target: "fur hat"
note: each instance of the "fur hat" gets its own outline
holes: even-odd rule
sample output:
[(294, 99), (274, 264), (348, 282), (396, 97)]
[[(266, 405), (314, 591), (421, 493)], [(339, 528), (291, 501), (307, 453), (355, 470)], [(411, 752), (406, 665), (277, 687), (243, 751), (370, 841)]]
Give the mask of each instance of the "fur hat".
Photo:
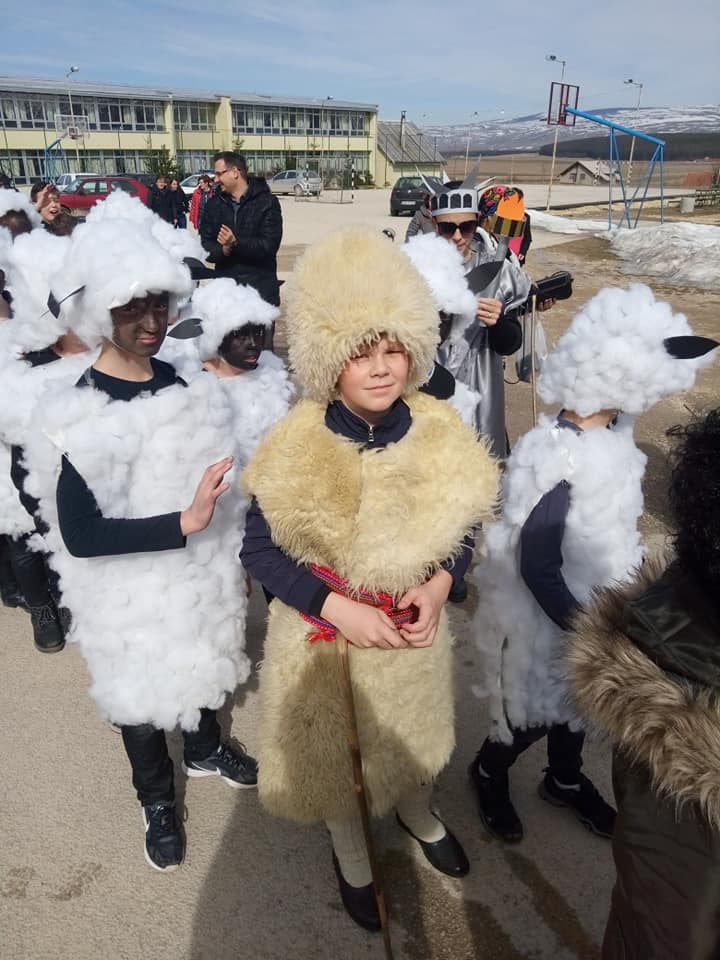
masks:
[(103, 337), (111, 338), (112, 322), (110, 310), (151, 293), (167, 292), (171, 295), (170, 318), (176, 317), (178, 301), (190, 296), (192, 284), (188, 268), (166, 250), (154, 236), (150, 224), (122, 219), (110, 219), (81, 225), (73, 232), (61, 269), (51, 279), (51, 290), (57, 302), (61, 304), (61, 316), (67, 328), (71, 329), (90, 347), (96, 346)]
[(411, 361), (406, 392), (414, 391), (423, 383), (432, 364), (439, 338), (437, 313), (430, 288), (405, 255), (378, 232), (361, 227), (351, 227), (330, 234), (309, 249), (297, 263), (289, 285), (287, 319), (290, 364), (311, 396), (322, 403), (335, 398), (336, 383), (345, 364), (361, 345), (375, 341), (384, 333), (403, 344)]
[(408, 257), (430, 286), (436, 309), (447, 314), (474, 316), (477, 308), (477, 299), (468, 286), (462, 257), (454, 245), (432, 233), (416, 235), (399, 249)]
[[(663, 397), (688, 390), (693, 386), (698, 370), (712, 363), (715, 354), (712, 341), (692, 337), (692, 331), (685, 315), (673, 313), (670, 304), (656, 300), (649, 287), (638, 284), (627, 289), (604, 288), (580, 310), (545, 361), (538, 383), (538, 390), (545, 403), (557, 403), (585, 417), (604, 409), (619, 409), (631, 415), (640, 415)], [(673, 338), (691, 338), (683, 343), (673, 342)], [(685, 352), (677, 348), (685, 345)]]
[(190, 311), (192, 316), (200, 320), (202, 325), (202, 333), (198, 340), (198, 348), (202, 361), (217, 356), (218, 348), (227, 334), (249, 324), (268, 327), (279, 317), (279, 310), (263, 300), (258, 292), (252, 287), (236, 284), (232, 278), (221, 277), (198, 288), (193, 295)]
[(42, 219), (28, 198), (25, 194), (15, 190), (2, 188), (0, 191), (0, 217), (11, 211), (15, 211), (24, 212), (28, 217), (33, 228), (42, 226)]

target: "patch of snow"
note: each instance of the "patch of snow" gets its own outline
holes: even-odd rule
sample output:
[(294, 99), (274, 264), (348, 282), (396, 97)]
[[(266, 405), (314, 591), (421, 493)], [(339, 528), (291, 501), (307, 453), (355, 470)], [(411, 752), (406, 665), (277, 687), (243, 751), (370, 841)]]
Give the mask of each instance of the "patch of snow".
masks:
[(596, 233), (607, 233), (608, 224), (607, 219), (601, 220), (562, 217), (537, 210), (529, 209), (528, 213), (531, 219), (532, 230), (539, 229), (554, 233), (567, 234)]
[(612, 252), (626, 261), (625, 271), (632, 274), (658, 277), (668, 284), (678, 286), (691, 286), (712, 289), (720, 289), (720, 227), (710, 225), (692, 224), (679, 222), (647, 226), (640, 230), (617, 230), (610, 236)]

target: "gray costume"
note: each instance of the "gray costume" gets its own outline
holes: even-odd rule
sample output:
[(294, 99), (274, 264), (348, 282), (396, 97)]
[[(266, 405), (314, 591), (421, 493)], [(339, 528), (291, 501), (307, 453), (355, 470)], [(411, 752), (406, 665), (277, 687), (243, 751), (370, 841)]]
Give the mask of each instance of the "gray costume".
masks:
[[(490, 441), (492, 452), (501, 459), (507, 456), (504, 396), (504, 357), (489, 346), (489, 327), (477, 320), (466, 322), (455, 316), (449, 337), (438, 347), (437, 361), (466, 386), (480, 395), (474, 418), (476, 430)], [(499, 287), (493, 296), (502, 302), (504, 314), (515, 310), (526, 301), (530, 291), (531, 281), (521, 269), (505, 259), (501, 272)], [(466, 274), (478, 265), (495, 259), (493, 241), (485, 231), (479, 230), (471, 244), (472, 254), (466, 262)]]

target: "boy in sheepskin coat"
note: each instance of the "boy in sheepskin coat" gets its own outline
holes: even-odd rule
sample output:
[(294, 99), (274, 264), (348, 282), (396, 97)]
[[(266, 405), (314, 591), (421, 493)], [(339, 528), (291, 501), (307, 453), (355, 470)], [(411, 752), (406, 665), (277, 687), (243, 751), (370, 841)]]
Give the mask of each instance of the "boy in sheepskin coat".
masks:
[(499, 471), (481, 443), (448, 404), (417, 392), (431, 366), (437, 340), (437, 315), (429, 288), (407, 258), (376, 233), (355, 227), (329, 236), (308, 251), (294, 269), (287, 316), (290, 363), (308, 394), (261, 444), (245, 473), (246, 490), (253, 496), (242, 553), (245, 568), (273, 593), (260, 685), (259, 788), (261, 801), (272, 813), (303, 823), (325, 822), (332, 836), (334, 864), (344, 905), (357, 924), (375, 931), (380, 925), (363, 838), (347, 740), (349, 722), (341, 661), (334, 642), (338, 631), (347, 637), (366, 785), (373, 813), (380, 816), (395, 807), (400, 825), (418, 841), (432, 866), (456, 878), (470, 869), (462, 847), (429, 807), (432, 779), (446, 765), (454, 745), (450, 636), (443, 606), (454, 578), (464, 574), (471, 552), (465, 537), (492, 512)]
[(693, 337), (685, 316), (673, 314), (669, 304), (656, 301), (649, 287), (637, 285), (628, 290), (604, 289), (580, 310), (547, 360), (538, 384), (541, 398), (560, 407), (558, 416), (542, 416), (536, 427), (520, 440), (508, 461), (504, 478), (503, 517), (486, 530), (486, 559), (477, 567), (476, 578), (483, 599), (473, 623), (479, 649), (485, 659), (483, 692), (490, 697), (491, 732), (470, 767), (470, 778), (477, 791), (481, 819), (488, 830), (506, 842), (520, 842), (524, 830), (509, 796), (508, 771), (520, 754), (546, 734), (549, 766), (538, 792), (551, 804), (570, 808), (587, 828), (604, 838), (612, 835), (615, 813), (581, 772), (583, 735), (568, 697), (565, 633), (578, 609), (587, 605), (594, 589), (627, 580), (642, 559), (638, 522), (643, 506), (641, 483), (646, 459), (633, 440), (634, 419), (663, 397), (691, 388), (699, 367), (710, 362), (714, 342)]
[(676, 530), (675, 556), (667, 568), (656, 562), (646, 565), (630, 585), (604, 591), (587, 612), (577, 618), (568, 639), (570, 670), (576, 703), (591, 725), (613, 741), (613, 781), (619, 811), (612, 842), (617, 875), (602, 951), (602, 960), (714, 960), (720, 953), (720, 561), (720, 408), (675, 434), (681, 437), (670, 488), (670, 504)]
[(233, 458), (224, 456), (233, 430), (232, 412), (216, 378), (204, 376), (186, 387), (170, 365), (154, 359), (179, 302), (192, 290), (189, 270), (154, 235), (155, 218), (125, 220), (114, 216), (80, 226), (73, 234), (63, 266), (51, 286), (69, 326), (85, 343), (100, 345), (99, 356), (75, 386), (51, 391), (37, 409), (27, 453), (28, 483), (35, 485), (64, 596), (73, 616), (72, 639), (78, 642), (92, 677), (91, 693), (103, 717), (120, 726), (145, 822), (145, 858), (156, 870), (174, 870), (183, 860), (184, 846), (175, 813), (173, 771), (164, 733), (179, 725), (184, 733), (184, 771), (191, 777), (219, 776), (233, 788), (256, 785), (256, 761), (222, 741), (216, 712), (231, 691), (248, 677), (250, 666), (244, 651), (245, 590), (238, 555), (243, 529), (235, 501), (223, 497)]

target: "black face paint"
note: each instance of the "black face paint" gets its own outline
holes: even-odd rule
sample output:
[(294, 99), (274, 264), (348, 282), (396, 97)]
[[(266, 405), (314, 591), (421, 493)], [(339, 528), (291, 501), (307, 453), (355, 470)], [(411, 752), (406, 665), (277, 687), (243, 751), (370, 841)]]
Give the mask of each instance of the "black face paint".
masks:
[(241, 370), (256, 370), (260, 353), (263, 348), (265, 330), (263, 326), (250, 324), (230, 332), (225, 336), (218, 349), (219, 356), (232, 367)]
[(113, 323), (113, 335), (110, 341), (120, 349), (128, 353), (147, 358), (156, 354), (164, 341), (168, 327), (169, 295), (164, 293), (133, 299), (126, 304), (110, 310)]

